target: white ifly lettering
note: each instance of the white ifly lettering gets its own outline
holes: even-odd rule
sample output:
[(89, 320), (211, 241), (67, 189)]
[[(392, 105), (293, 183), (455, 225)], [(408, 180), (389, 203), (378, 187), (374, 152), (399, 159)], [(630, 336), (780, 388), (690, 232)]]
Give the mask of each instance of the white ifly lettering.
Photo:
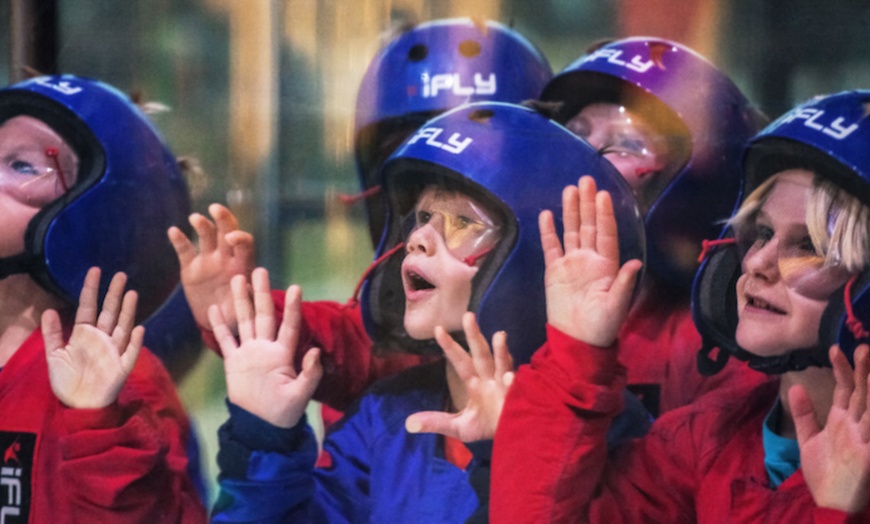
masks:
[(21, 468), (3, 467), (0, 470), (0, 489), (5, 487), (6, 491), (5, 504), (0, 509), (0, 524), (5, 524), (7, 517), (15, 517), (20, 516), (21, 498), (21, 493), (22, 489), (20, 477), (21, 477)]
[(641, 55), (636, 55), (627, 61), (620, 58), (623, 54), (623, 50), (611, 49), (599, 49), (591, 54), (583, 60), (584, 63), (594, 61), (600, 59), (605, 59), (610, 63), (630, 69), (640, 73), (644, 73), (650, 69), (656, 63), (652, 60), (644, 60)]
[(841, 140), (847, 137), (859, 127), (858, 123), (854, 123), (848, 126), (844, 125), (845, 121), (844, 117), (838, 117), (831, 122), (825, 123), (831, 118), (822, 118), (826, 111), (813, 108), (802, 108), (791, 113), (783, 118), (782, 123), (789, 123), (798, 120), (804, 120), (803, 125), (807, 127), (824, 133), (838, 140)]
[(473, 141), (470, 137), (462, 139), (460, 133), (454, 133), (444, 142), (439, 141), (438, 137), (443, 133), (444, 129), (433, 127), (428, 127), (418, 131), (408, 142), (409, 145), (417, 142), (422, 139), (426, 139), (425, 144), (441, 149), (454, 154), (458, 154), (465, 150)]
[(35, 82), (45, 87), (50, 88), (59, 92), (65, 95), (71, 95), (76, 94), (82, 91), (81, 87), (72, 87), (68, 81), (62, 81), (54, 83), (44, 78), (35, 80)]
[(425, 73), (420, 76), (423, 83), (423, 98), (430, 98), (438, 96), (440, 91), (449, 91), (458, 96), (485, 95), (491, 95), (496, 93), (497, 87), (497, 82), (496, 75), (492, 72), (486, 79), (480, 72), (473, 75), (472, 83), (468, 85), (464, 85), (459, 73), (451, 73), (430, 75)]

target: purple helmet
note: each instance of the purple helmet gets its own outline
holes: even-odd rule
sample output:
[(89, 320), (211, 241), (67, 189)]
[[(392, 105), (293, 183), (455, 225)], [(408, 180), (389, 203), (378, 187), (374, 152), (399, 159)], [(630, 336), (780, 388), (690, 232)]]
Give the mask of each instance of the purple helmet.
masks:
[(745, 142), (759, 129), (760, 115), (730, 79), (703, 57), (683, 45), (659, 38), (638, 37), (613, 41), (581, 57), (556, 76), (544, 89), (541, 100), (562, 102), (559, 120), (565, 122), (590, 103), (605, 102), (623, 105), (638, 104), (662, 121), (669, 120), (669, 133), (685, 135), (688, 148), (685, 158), (644, 215), (647, 230), (649, 271), (655, 276), (677, 286), (689, 287), (696, 269), (702, 240), (715, 237), (733, 209), (740, 190), (740, 158)]
[[(503, 233), (497, 244), (487, 254), (473, 280), (469, 310), (476, 312), (481, 329), (489, 340), (497, 330), (508, 330), (511, 352), (517, 364), (528, 362), (532, 354), (545, 340), (546, 311), (543, 282), (544, 263), (538, 226), (538, 214), (544, 209), (551, 209), (558, 222), (561, 215), (561, 195), (564, 187), (576, 183), (581, 175), (593, 175), (599, 188), (611, 192), (619, 233), (620, 256), (623, 262), (635, 258), (643, 260), (645, 245), (643, 225), (632, 191), (613, 166), (594, 149), (560, 125), (531, 109), (507, 103), (483, 102), (462, 106), (429, 121), (404, 143), (385, 164), (383, 170), (384, 193), (388, 202), (388, 223), (377, 253), (378, 258), (403, 240), (403, 217), (413, 209), (417, 198), (426, 185), (437, 185), (465, 193), (499, 215)], [(361, 303), (366, 328), (376, 344), (387, 349), (432, 354), (442, 353), (434, 341), (412, 340), (405, 331), (403, 321), (405, 299), (400, 271), (403, 256), (397, 253), (375, 268), (365, 282)]]
[[(355, 156), (362, 189), (367, 190), (379, 184), (378, 169), (400, 143), (427, 120), (440, 113), (465, 103), (480, 101), (520, 102), (538, 97), (543, 87), (553, 74), (545, 57), (525, 38), (516, 31), (497, 22), (458, 18), (432, 21), (414, 26), (395, 37), (377, 53), (366, 72), (359, 89), (356, 106), (355, 133)], [(385, 223), (385, 205), (382, 197), (376, 195), (366, 199), (367, 211), (373, 245), (378, 245)]]
[[(744, 195), (748, 195), (763, 182), (776, 173), (793, 168), (807, 169), (829, 180), (870, 207), (870, 119), (867, 112), (870, 107), (870, 90), (845, 92), (812, 99), (785, 114), (762, 131), (749, 143), (744, 156), (745, 183)], [(812, 366), (829, 366), (827, 349), (836, 342), (851, 360), (858, 343), (867, 342), (867, 335), (861, 333), (870, 323), (870, 272), (865, 270), (851, 286), (848, 292), (844, 289), (833, 296), (822, 317), (817, 348), (793, 351), (779, 357), (759, 357), (740, 348), (735, 341), (737, 318), (735, 283), (741, 272), (741, 256), (734, 245), (718, 246), (703, 263), (694, 283), (692, 302), (694, 320), (704, 340), (704, 346), (699, 355), (699, 367), (703, 373), (713, 374), (723, 367), (730, 355), (748, 361), (751, 367), (774, 374), (803, 369)], [(717, 359), (713, 361), (709, 355), (714, 347), (720, 348)], [(734, 235), (729, 226), (722, 235), (727, 238)]]

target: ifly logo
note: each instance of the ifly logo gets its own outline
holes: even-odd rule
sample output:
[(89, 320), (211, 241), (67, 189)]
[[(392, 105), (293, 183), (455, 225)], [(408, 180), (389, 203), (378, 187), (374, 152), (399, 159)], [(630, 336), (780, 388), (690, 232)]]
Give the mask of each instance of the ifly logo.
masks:
[(837, 140), (841, 140), (847, 137), (859, 127), (858, 122), (847, 125), (844, 117), (838, 117), (831, 121), (831, 116), (825, 117), (825, 111), (814, 108), (801, 108), (783, 117), (781, 123), (784, 124), (792, 122), (796, 120), (803, 120), (803, 125), (814, 130), (819, 131), (832, 137)]
[(454, 154), (458, 154), (465, 150), (473, 141), (471, 138), (467, 137), (463, 139), (459, 133), (454, 133), (444, 142), (439, 141), (438, 137), (443, 134), (444, 129), (435, 127), (427, 127), (420, 130), (413, 136), (409, 139), (408, 144), (414, 144), (422, 139), (426, 139), (425, 144), (434, 147), (441, 149)]
[(82, 87), (74, 87), (67, 81), (52, 82), (44, 78), (35, 80), (36, 83), (59, 92), (65, 95), (73, 95), (82, 91)]
[(623, 51), (616, 49), (608, 49), (604, 48), (596, 51), (583, 60), (583, 63), (599, 60), (605, 60), (609, 63), (627, 68), (640, 73), (645, 73), (656, 64), (654, 59), (645, 60), (641, 55), (636, 55), (630, 59), (622, 59)]
[(492, 73), (486, 78), (480, 73), (474, 73), (471, 82), (464, 83), (459, 73), (450, 73), (430, 75), (427, 73), (422, 73), (421, 78), (423, 85), (423, 98), (433, 98), (438, 96), (441, 91), (448, 91), (457, 96), (486, 95), (492, 95), (496, 93), (497, 89), (497, 80), (496, 75)]
[(0, 492), (5, 502), (0, 509), (0, 524), (5, 524), (8, 522), (15, 522), (17, 517), (21, 516), (22, 496), (22, 485), (21, 481), (22, 469), (19, 467), (4, 467), (0, 468)]
[(6, 432), (0, 431), (0, 450), (3, 450), (3, 461), (0, 467), (0, 524), (15, 524), (28, 522), (30, 514), (32, 470), (33, 466), (36, 438), (36, 434), (23, 432)]

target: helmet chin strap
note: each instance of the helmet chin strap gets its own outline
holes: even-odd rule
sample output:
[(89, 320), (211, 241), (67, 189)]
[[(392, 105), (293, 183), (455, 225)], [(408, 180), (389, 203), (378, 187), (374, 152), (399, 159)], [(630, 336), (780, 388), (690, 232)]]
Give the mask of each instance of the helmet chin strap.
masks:
[(18, 274), (29, 274), (33, 267), (34, 255), (27, 253), (22, 253), (8, 257), (0, 258), (0, 279), (4, 279), (7, 277)]
[(771, 375), (778, 375), (788, 372), (802, 371), (810, 367), (831, 367), (826, 349), (818, 348), (793, 350), (783, 355), (768, 357), (758, 356), (747, 351), (734, 344), (730, 351), (720, 347), (718, 353), (715, 357), (709, 356), (717, 346), (705, 340), (697, 355), (697, 361), (699, 372), (706, 376), (714, 375), (723, 369), (730, 356), (746, 362), (751, 369)]

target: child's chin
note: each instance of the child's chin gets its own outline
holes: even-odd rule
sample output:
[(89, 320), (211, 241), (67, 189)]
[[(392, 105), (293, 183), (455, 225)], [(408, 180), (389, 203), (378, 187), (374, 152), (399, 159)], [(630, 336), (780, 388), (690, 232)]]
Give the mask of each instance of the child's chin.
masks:
[(415, 340), (428, 340), (434, 338), (434, 326), (424, 326), (406, 322), (405, 325), (405, 330), (409, 337)]

